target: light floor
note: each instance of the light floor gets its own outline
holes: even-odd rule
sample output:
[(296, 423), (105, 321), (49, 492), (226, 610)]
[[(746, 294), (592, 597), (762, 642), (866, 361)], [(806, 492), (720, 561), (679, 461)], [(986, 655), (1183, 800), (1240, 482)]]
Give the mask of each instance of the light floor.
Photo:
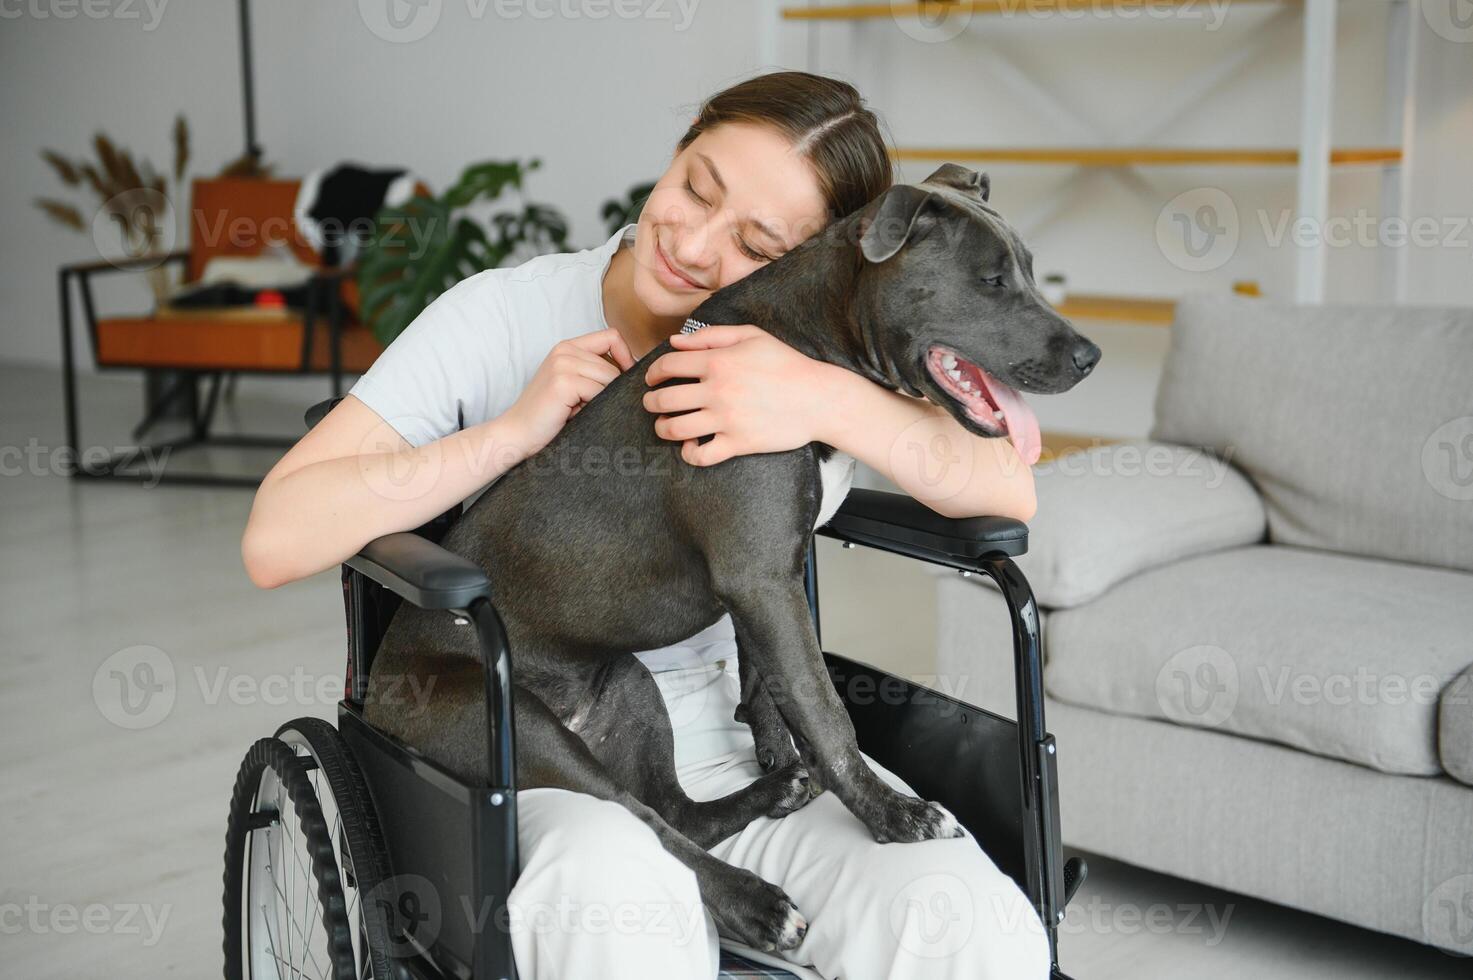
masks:
[[(56, 450), (62, 428), (59, 374), (42, 368), (0, 366), (0, 849), (0, 976), (35, 978), (212, 977), (221, 969), (220, 902), (224, 821), (235, 769), (249, 744), (293, 716), (332, 716), (344, 659), (343, 613), (335, 573), (266, 592), (252, 587), (241, 566), (237, 546), (252, 498), (249, 490), (77, 483), (60, 476)], [(1062, 964), (1078, 980), (1196, 977), (1272, 980), (1468, 977), (1471, 964), (1427, 948), (1101, 859), (1092, 859), (1093, 876), (1075, 901), (1062, 938)], [(823, 599), (826, 646), (912, 676), (935, 669), (898, 651), (931, 648), (926, 577), (900, 561), (852, 552), (836, 562), (826, 548)], [(87, 445), (119, 446), (141, 410), (141, 386), (135, 377), (84, 378)], [(327, 394), (325, 381), (301, 381), (301, 404), (257, 403), (246, 378), (239, 402), (254, 431), (300, 433), (302, 409)], [(139, 646), (156, 648), (149, 662), (174, 671), (174, 697), (132, 702), (130, 716), (117, 699), (124, 679), (141, 691), (164, 678), (114, 669)], [(259, 451), (236, 462), (263, 473), (272, 457)]]

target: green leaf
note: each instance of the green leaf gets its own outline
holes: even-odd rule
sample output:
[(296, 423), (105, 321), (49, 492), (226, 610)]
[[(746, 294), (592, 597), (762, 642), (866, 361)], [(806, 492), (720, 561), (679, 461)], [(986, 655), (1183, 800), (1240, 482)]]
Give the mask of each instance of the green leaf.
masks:
[[(467, 167), (457, 184), (446, 193), (443, 199), (450, 207), (464, 207), (479, 198), (496, 199), (509, 186), (520, 188), (523, 174), (522, 165), (515, 161), (487, 162)], [(537, 161), (533, 162), (527, 169), (533, 169)]]
[(515, 161), (487, 161), (466, 167), (457, 183), (438, 198), (420, 195), (398, 207), (383, 207), (375, 216), (375, 231), (363, 249), (357, 272), (361, 317), (382, 345), (387, 346), (440, 294), (466, 278), (514, 259), (520, 249), (536, 252), (568, 250), (568, 221), (554, 206), (533, 202), (519, 202), (521, 206), (490, 215), (486, 227), (467, 217), (455, 217), (455, 211), (479, 200), (494, 201), (509, 189), (521, 190), (524, 174), (541, 166), (534, 157), (525, 164)]

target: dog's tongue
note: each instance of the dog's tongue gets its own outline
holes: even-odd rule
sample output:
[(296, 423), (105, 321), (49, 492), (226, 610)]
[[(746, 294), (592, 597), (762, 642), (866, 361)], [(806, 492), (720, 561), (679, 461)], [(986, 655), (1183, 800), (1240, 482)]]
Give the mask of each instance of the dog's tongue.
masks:
[(1041, 455), (1042, 444), (1040, 427), (1034, 414), (1018, 391), (986, 374), (989, 393), (999, 409), (1003, 412), (1009, 436), (1019, 456), (1030, 466), (1037, 463)]

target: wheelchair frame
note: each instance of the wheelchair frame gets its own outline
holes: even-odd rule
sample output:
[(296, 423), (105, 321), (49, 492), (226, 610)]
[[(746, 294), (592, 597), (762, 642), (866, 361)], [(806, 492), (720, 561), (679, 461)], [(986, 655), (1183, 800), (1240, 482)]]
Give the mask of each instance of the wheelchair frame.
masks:
[[(519, 872), (511, 652), (483, 569), (437, 544), (464, 507), (460, 504), (420, 528), (375, 539), (341, 567), (348, 636), (348, 673), (337, 725), (363, 776), (385, 841), (390, 875), (422, 875), (444, 896), (462, 896), (481, 915), (443, 915), (435, 934), (422, 944), (409, 935), (399, 938), (420, 955), (405, 966), (422, 978), (516, 978), (509, 935), (493, 928), (472, 926), (487, 910), (502, 908)], [(1045, 728), (1039, 617), (1029, 584), (1011, 559), (1026, 552), (1028, 527), (1019, 521), (995, 517), (948, 519), (904, 495), (855, 489), (820, 535), (992, 578), (1007, 601), (1012, 631), (1016, 684), (1017, 722), (835, 654), (824, 652), (831, 679), (851, 715), (862, 751), (902, 777), (920, 796), (943, 804), (972, 832), (998, 867), (1014, 879), (1036, 908), (1049, 937), (1052, 980), (1069, 980), (1058, 967), (1057, 930), (1068, 900), (1087, 873), (1081, 859), (1064, 860), (1060, 835), (1055, 741)], [(475, 629), (484, 659), (488, 717), (489, 785), (468, 785), (398, 740), (368, 725), (362, 716), (368, 673), (385, 627), (402, 600), (451, 615)], [(816, 548), (810, 537), (805, 583), (816, 630), (819, 624)], [(308, 410), (309, 428), (341, 399), (332, 398)], [(972, 773), (976, 777), (958, 785), (956, 773)]]

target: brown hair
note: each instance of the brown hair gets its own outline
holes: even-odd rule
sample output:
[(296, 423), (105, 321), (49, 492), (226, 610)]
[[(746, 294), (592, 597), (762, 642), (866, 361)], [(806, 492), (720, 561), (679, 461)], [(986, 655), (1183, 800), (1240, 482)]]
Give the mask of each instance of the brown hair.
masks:
[(759, 75), (731, 86), (705, 99), (696, 118), (676, 147), (679, 154), (704, 132), (724, 123), (737, 122), (769, 125), (786, 136), (813, 167), (831, 222), (861, 209), (894, 183), (894, 171), (876, 114), (864, 105), (864, 99), (853, 85), (837, 79), (800, 71), (777, 71)]

